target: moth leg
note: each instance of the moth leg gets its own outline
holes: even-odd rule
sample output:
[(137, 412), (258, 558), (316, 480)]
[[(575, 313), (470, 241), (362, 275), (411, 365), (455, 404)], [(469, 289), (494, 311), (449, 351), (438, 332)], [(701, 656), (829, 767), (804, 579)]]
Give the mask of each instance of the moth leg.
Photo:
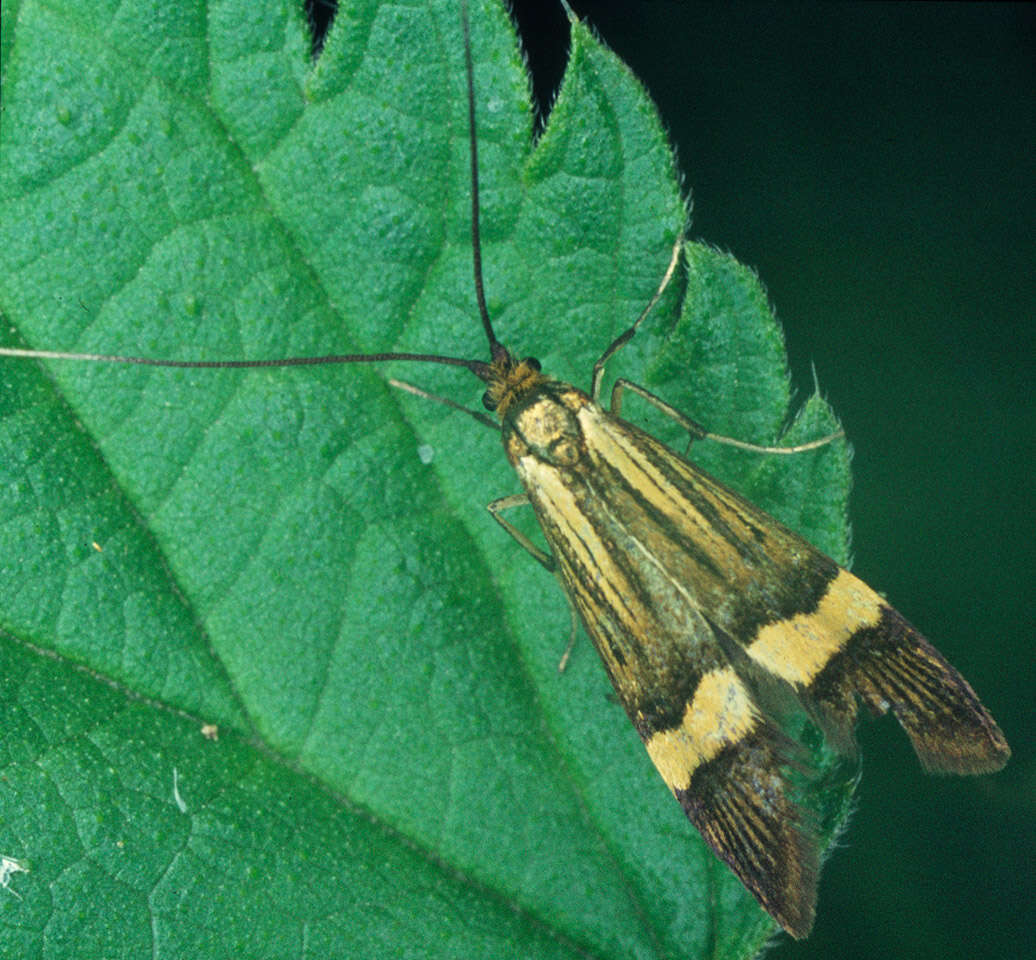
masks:
[(688, 448), (694, 441), (710, 437), (709, 433), (702, 425), (691, 419), (656, 395), (635, 383), (624, 378), (618, 378), (613, 386), (610, 405), (610, 412), (617, 416), (621, 416), (622, 397), (624, 390), (628, 389), (648, 402), (683, 427), (689, 435), (689, 441)]
[(566, 668), (577, 639), (578, 628), (579, 622), (578, 613), (574, 604), (566, 592), (563, 591), (567, 601), (569, 609), (571, 621), (571, 628), (568, 642), (557, 667), (558, 673), (562, 673)]
[(845, 437), (844, 430), (840, 429), (818, 439), (799, 444), (788, 446), (757, 445), (708, 431), (702, 425), (691, 419), (646, 389), (631, 381), (621, 378), (614, 383), (611, 399), (610, 411), (618, 417), (621, 412), (621, 400), (623, 391), (628, 389), (645, 400), (678, 423), (689, 433), (691, 442), (705, 439), (751, 452), (767, 454), (788, 454), (801, 453), (822, 447), (837, 439)]
[(591, 395), (595, 402), (599, 402), (600, 391), (606, 362), (632, 338), (643, 321), (651, 311), (663, 294), (676, 271), (683, 245), (682, 233), (674, 245), (670, 262), (660, 283), (658, 288), (645, 308), (631, 326), (621, 334), (609, 345), (593, 366)]
[(483, 413), (468, 408), (450, 399), (433, 394), (405, 381), (389, 378), (388, 383), (392, 386), (428, 400), (441, 404), (455, 410), (465, 413), (483, 425), (499, 433), (500, 427), (495, 420)]
[(553, 574), (556, 570), (554, 558), (548, 553), (540, 548), (515, 526), (501, 516), (502, 511), (516, 507), (529, 505), (529, 497), (525, 494), (516, 494), (494, 500), (486, 506), (488, 510), (496, 521), (510, 534), (512, 538), (538, 561), (549, 572)]
[[(493, 517), (512, 537), (521, 546), (537, 560), (547, 570), (556, 576), (556, 565), (553, 557), (538, 547), (512, 524), (501, 516), (502, 511), (516, 507), (529, 506), (529, 497), (525, 494), (516, 494), (498, 499), (488, 504), (487, 508)], [(571, 620), (571, 629), (568, 642), (558, 665), (558, 672), (564, 672), (576, 641), (579, 621), (575, 607), (567, 593), (563, 591), (568, 603)]]

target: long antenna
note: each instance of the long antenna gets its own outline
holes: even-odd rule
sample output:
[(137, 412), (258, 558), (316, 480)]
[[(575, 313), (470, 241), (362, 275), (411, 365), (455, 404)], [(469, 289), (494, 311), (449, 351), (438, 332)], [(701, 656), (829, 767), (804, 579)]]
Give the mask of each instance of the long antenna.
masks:
[[(257, 360), (178, 360), (86, 352), (39, 350), (0, 346), (0, 356), (38, 359), (113, 363), (168, 368), (203, 368), (230, 369), (314, 366), (353, 363), (371, 363), (395, 361), (428, 362), (465, 368), (487, 383), (491, 377), (491, 365), (483, 361), (450, 357), (439, 355), (395, 352), (367, 354), (328, 355)], [(490, 349), (491, 359), (507, 352), (495, 335), (486, 302), (481, 259), (479, 183), (476, 119), (475, 114), (474, 74), (468, 5), (467, 0), (461, 0), (461, 15), (463, 32), (468, 115), (471, 205), (471, 231), (474, 284), (479, 312)]]
[(461, 6), (468, 106), (471, 214), (471, 229), (473, 272), (476, 297), (480, 315), (490, 348), (491, 356), (495, 358), (504, 348), (496, 338), (486, 304), (481, 255), (479, 177), (474, 86), (474, 74), (468, 5), (467, 0), (462, 0)]
[(483, 361), (437, 355), (395, 352), (367, 354), (328, 355), (250, 360), (181, 360), (81, 352), (41, 350), (22, 348), (0, 347), (0, 356), (54, 360), (63, 360), (126, 364), (168, 368), (219, 368), (223, 369), (288, 367), (396, 361), (428, 362), (463, 367), (483, 379), (489, 366)]

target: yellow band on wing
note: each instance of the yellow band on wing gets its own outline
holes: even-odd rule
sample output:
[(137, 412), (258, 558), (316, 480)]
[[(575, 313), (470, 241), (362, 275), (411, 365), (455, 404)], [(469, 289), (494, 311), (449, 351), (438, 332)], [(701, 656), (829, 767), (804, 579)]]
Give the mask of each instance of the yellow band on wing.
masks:
[(747, 650), (749, 656), (767, 671), (797, 685), (808, 685), (836, 654), (844, 650), (851, 637), (862, 628), (873, 627), (879, 623), (884, 602), (877, 594), (849, 572), (841, 570), (828, 589), (815, 611), (808, 614), (801, 614), (761, 627)]
[(646, 748), (657, 769), (672, 791), (689, 789), (692, 774), (697, 768), (715, 757), (725, 748), (741, 742), (757, 726), (757, 716), (748, 690), (730, 666), (706, 673), (698, 685), (692, 701), (687, 707), (679, 727), (657, 732), (646, 742)]

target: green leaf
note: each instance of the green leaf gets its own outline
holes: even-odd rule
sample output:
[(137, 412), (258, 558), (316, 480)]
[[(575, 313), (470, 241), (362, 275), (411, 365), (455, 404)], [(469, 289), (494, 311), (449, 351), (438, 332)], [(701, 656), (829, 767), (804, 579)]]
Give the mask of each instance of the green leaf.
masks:
[[(570, 618), (558, 586), (490, 521), (482, 504), (518, 489), (493, 435), (462, 416), (388, 387), (390, 373), (474, 407), (483, 387), (462, 370), (408, 365), (256, 371), (170, 370), (4, 360), (0, 365), (0, 649), (4, 664), (0, 852), (29, 866), (0, 891), (4, 955), (207, 956), (750, 956), (773, 925), (697, 836), (654, 772), (584, 637), (566, 674), (556, 673)], [(253, 358), (396, 349), (484, 357), (472, 286), (466, 111), (460, 24), (455, 4), (355, 2), (342, 10), (315, 65), (301, 11), (285, 3), (111, 4), (62, 2), (5, 6), (0, 169), (0, 301), (9, 343), (171, 358)], [(570, 67), (544, 136), (534, 145), (527, 81), (505, 12), (489, 1), (473, 9), (485, 269), (490, 308), (501, 338), (560, 377), (587, 386), (592, 361), (640, 312), (657, 287), (685, 217), (672, 160), (655, 111), (627, 69), (576, 27)], [(727, 257), (693, 246), (688, 270), (609, 372), (638, 378), (701, 421), (744, 439), (773, 441), (787, 419), (789, 395), (781, 339), (756, 280)], [(700, 447), (701, 461), (844, 561), (847, 469), (843, 444), (804, 456), (763, 458)], [(851, 774), (820, 752), (826, 778), (811, 797), (828, 835), (843, 817)], [(804, 437), (830, 430), (830, 412), (815, 398), (792, 429)]]

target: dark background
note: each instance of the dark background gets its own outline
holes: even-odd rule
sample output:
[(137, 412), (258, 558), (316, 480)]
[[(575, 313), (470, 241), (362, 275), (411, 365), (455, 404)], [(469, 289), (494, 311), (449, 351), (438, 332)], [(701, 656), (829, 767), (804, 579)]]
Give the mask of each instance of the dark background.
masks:
[[(1003, 773), (983, 778), (934, 778), (923, 775), (904, 737), (890, 721), (862, 723), (860, 735), (865, 761), (856, 815), (822, 877), (817, 926), (804, 945), (786, 940), (767, 956), (790, 958), (1004, 958), (1032, 950), (1034, 834), (1033, 672), (1034, 520), (1032, 473), (1036, 465), (1032, 395), (1036, 339), (1036, 18), (1028, 7), (980, 5), (786, 5), (571, 1), (648, 88), (668, 128), (695, 205), (691, 236), (729, 250), (760, 272), (785, 328), (793, 375), (802, 397), (811, 390), (813, 368), (855, 446), (853, 505), (855, 569), (925, 630), (971, 682), (1002, 725), (1016, 755)], [(563, 65), (568, 28), (552, 3), (518, 3), (514, 6), (541, 97), (548, 99)]]
[[(817, 926), (805, 944), (785, 940), (767, 956), (782, 958), (1004, 958), (1031, 952), (1036, 764), (1032, 747), (1034, 544), (1034, 419), (1031, 398), (1036, 351), (1036, 14), (1026, 6), (910, 4), (706, 4), (644, 0), (570, 1), (651, 91), (672, 139), (695, 206), (691, 236), (728, 250), (760, 272), (783, 323), (794, 380), (804, 398), (816, 374), (855, 447), (854, 570), (892, 599), (966, 675), (1004, 728), (1016, 754), (1004, 773), (984, 778), (934, 778), (923, 775), (904, 737), (889, 720), (860, 725), (865, 771), (851, 828), (822, 875)], [(541, 102), (548, 104), (563, 69), (568, 33), (560, 2), (513, 0)]]

